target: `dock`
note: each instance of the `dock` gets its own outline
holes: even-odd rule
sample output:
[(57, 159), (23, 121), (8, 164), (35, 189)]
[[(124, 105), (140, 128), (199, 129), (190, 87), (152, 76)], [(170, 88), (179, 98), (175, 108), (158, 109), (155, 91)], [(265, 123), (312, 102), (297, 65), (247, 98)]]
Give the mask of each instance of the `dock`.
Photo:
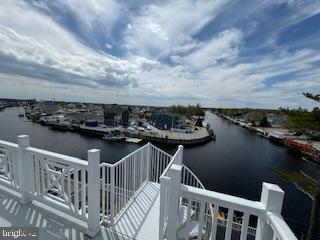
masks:
[(126, 142), (131, 143), (139, 143), (144, 140), (137, 138), (126, 138)]

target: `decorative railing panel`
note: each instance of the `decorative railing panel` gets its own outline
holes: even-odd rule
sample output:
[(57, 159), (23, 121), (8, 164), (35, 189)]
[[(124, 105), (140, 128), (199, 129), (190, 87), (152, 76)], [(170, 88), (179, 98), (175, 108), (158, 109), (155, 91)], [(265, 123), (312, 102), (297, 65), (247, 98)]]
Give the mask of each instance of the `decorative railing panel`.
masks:
[(19, 189), (19, 183), (18, 170), (17, 163), (18, 149), (18, 145), (13, 143), (2, 141), (0, 141), (0, 181), (8, 187), (17, 190)]
[(43, 202), (54, 207), (60, 207), (68, 211), (68, 213), (85, 218), (87, 217), (87, 199), (88, 194), (87, 183), (87, 170), (88, 162), (83, 160), (34, 148), (30, 147), (27, 150), (29, 158), (33, 167), (34, 175), (34, 191), (33, 195), (35, 199)]

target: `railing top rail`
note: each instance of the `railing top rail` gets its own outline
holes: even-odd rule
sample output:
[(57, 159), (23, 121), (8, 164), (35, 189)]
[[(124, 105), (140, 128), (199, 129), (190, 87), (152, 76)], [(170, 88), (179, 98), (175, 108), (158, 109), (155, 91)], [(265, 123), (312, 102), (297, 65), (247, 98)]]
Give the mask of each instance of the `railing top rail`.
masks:
[(265, 209), (262, 203), (255, 201), (249, 200), (242, 198), (212, 191), (184, 185), (181, 185), (181, 189), (183, 196), (200, 201), (219, 205), (220, 207), (224, 207), (252, 214), (261, 218), (264, 219), (266, 218), (265, 213)]
[(184, 151), (180, 148), (178, 148), (178, 149), (167, 166), (163, 172), (160, 177), (161, 178), (165, 176), (166, 176), (167, 173), (173, 164), (174, 164), (178, 157), (180, 153), (180, 151)]
[(150, 143), (149, 144), (150, 146), (154, 148), (158, 151), (171, 158), (173, 157), (173, 156), (166, 152), (154, 145)]
[(0, 141), (0, 146), (2, 146), (16, 149), (17, 147), (18, 149), (18, 144), (14, 143), (1, 140)]
[(121, 158), (120, 160), (113, 164), (114, 166), (118, 165), (124, 161), (128, 158), (132, 156), (138, 152), (142, 150), (148, 146), (148, 144), (145, 144), (145, 145), (139, 148), (127, 155)]
[(83, 160), (79, 158), (72, 157), (70, 156), (57, 153), (45, 150), (32, 147), (27, 147), (29, 148), (25, 149), (31, 153), (35, 153), (38, 154), (43, 155), (57, 159), (60, 159), (67, 162), (78, 165), (86, 166), (88, 165), (88, 161)]
[(268, 212), (267, 215), (268, 220), (270, 221), (270, 225), (273, 230), (276, 234), (276, 235), (279, 239), (280, 240), (297, 240), (297, 238), (287, 224), (282, 217), (270, 212)]
[(113, 164), (104, 162), (100, 163), (100, 167), (102, 166), (113, 167), (118, 165), (124, 161), (129, 157), (140, 151), (148, 146), (148, 144), (147, 144), (143, 145), (143, 146), (139, 148), (127, 155), (123, 157), (118, 161), (114, 163)]

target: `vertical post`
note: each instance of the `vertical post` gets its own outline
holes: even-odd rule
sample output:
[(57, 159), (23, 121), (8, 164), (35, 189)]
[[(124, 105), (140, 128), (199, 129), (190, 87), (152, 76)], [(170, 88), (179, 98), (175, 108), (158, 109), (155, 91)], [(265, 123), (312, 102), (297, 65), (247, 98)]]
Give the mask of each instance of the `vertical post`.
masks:
[(151, 158), (150, 155), (150, 151), (151, 145), (149, 141), (147, 145), (146, 162), (146, 171), (147, 169), (146, 176), (146, 180), (149, 181), (150, 179), (150, 162)]
[(183, 156), (184, 146), (183, 145), (179, 145), (178, 147), (179, 151), (180, 149), (179, 154), (180, 152), (178, 161), (179, 165), (183, 166), (182, 165), (183, 163)]
[(111, 176), (110, 183), (110, 223), (112, 227), (114, 224), (115, 205), (115, 167), (111, 167), (110, 170)]
[[(284, 191), (277, 185), (266, 183), (264, 182), (263, 184), (261, 198), (261, 202), (264, 206), (266, 211), (274, 213), (280, 215), (281, 213), (283, 203), (284, 195)], [(272, 229), (266, 222), (259, 218), (258, 221), (256, 236), (256, 240), (266, 240), (273, 239), (273, 231)]]
[(181, 176), (182, 166), (177, 165), (173, 164), (169, 170), (168, 174), (170, 178), (169, 187), (169, 194), (168, 209), (168, 213), (167, 234), (167, 240), (176, 240), (178, 224), (178, 216), (179, 208), (178, 210), (179, 205), (180, 191), (180, 180)]
[(88, 228), (85, 233), (87, 236), (94, 237), (100, 230), (100, 188), (101, 190), (100, 183), (100, 149), (93, 149), (88, 151)]
[(18, 176), (20, 185), (21, 197), (20, 201), (22, 204), (26, 204), (32, 201), (31, 194), (31, 193), (33, 189), (33, 178), (34, 174), (33, 173), (32, 162), (30, 162), (30, 160), (26, 151), (26, 147), (27, 149), (30, 146), (29, 137), (28, 135), (21, 135), (17, 137), (18, 145), (18, 155), (17, 160)]

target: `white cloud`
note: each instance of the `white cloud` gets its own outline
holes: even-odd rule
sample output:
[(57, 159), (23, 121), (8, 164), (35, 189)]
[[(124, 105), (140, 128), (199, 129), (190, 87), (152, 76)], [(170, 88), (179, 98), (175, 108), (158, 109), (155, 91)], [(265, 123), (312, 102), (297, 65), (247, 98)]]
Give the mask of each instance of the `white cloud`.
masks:
[[(138, 65), (109, 55), (99, 53), (83, 45), (70, 34), (54, 22), (48, 16), (42, 15), (34, 11), (23, 4), (17, 4), (9, 3), (4, 5), (0, 10), (0, 41), (2, 45), (0, 51), (1, 55), (11, 59), (12, 63), (17, 62), (21, 62), (21, 66), (17, 65), (17, 73), (20, 68), (25, 68), (28, 64), (34, 68), (36, 65), (41, 73), (41, 69), (46, 69), (46, 73), (50, 72), (52, 81), (60, 80), (69, 83), (97, 87), (112, 85), (127, 85), (130, 81), (130, 73), (136, 71), (139, 67)], [(54, 72), (67, 76), (63, 79), (55, 79)], [(25, 74), (33, 74), (30, 72), (25, 72)], [(1, 64), (9, 64), (7, 61)], [(79, 80), (75, 79), (79, 76)]]
[(144, 7), (139, 15), (131, 17), (131, 21), (129, 27), (124, 32), (124, 38), (125, 44), (130, 51), (135, 54), (142, 55), (152, 58), (166, 57), (174, 49), (185, 45), (192, 46), (194, 39), (191, 37), (196, 34), (210, 21), (215, 18), (215, 17), (228, 0), (222, 0), (208, 1), (204, 0), (198, 1), (186, 0), (166, 0), (154, 4), (150, 4)]
[(242, 38), (242, 32), (236, 29), (229, 29), (222, 32), (216, 37), (212, 39), (208, 42), (203, 44), (199, 49), (193, 52), (185, 57), (185, 61), (189, 64), (194, 67), (203, 68), (215, 64), (220, 60), (224, 60), (229, 61), (233, 59), (237, 56), (239, 51), (238, 47), (240, 43)]
[[(175, 104), (192, 104), (199, 102), (206, 106), (248, 106), (271, 107), (304, 104), (306, 100), (300, 94), (304, 91), (320, 91), (320, 70), (316, 67), (320, 60), (320, 51), (316, 49), (309, 49), (302, 44), (296, 51), (289, 51), (284, 48), (278, 48), (257, 56), (253, 54), (245, 58), (241, 55), (247, 36), (259, 29), (259, 18), (250, 20), (251, 30), (244, 29), (239, 26), (228, 26), (236, 19), (243, 20), (245, 13), (255, 14), (252, 9), (241, 11), (225, 25), (202, 38), (197, 37), (199, 32), (203, 31), (207, 23), (213, 20), (233, 4), (226, 0), (167, 0), (148, 4), (128, 14), (128, 6), (120, 1), (91, 1), (59, 0), (54, 2), (48, 1), (35, 1), (32, 7), (24, 2), (8, 1), (1, 2), (0, 13), (0, 95), (6, 96), (10, 93), (16, 96), (37, 97), (59, 97), (69, 100), (76, 100), (80, 98), (87, 101), (129, 103), (162, 105)], [(74, 31), (62, 24), (60, 11), (56, 17), (55, 11), (63, 9), (81, 30), (81, 34), (98, 41), (103, 33), (102, 49), (112, 52), (122, 51), (120, 57), (110, 55), (98, 49), (92, 48)], [(276, 2), (271, 1), (262, 1), (252, 7), (259, 12)], [(289, 25), (311, 13), (303, 8), (304, 13), (295, 14), (294, 19), (287, 20)], [(119, 20), (123, 27), (118, 30), (120, 38), (114, 41), (112, 33)], [(297, 12), (295, 5), (290, 2), (290, 7)], [(94, 34), (99, 29), (99, 37)], [(273, 77), (281, 80), (272, 81)]]

